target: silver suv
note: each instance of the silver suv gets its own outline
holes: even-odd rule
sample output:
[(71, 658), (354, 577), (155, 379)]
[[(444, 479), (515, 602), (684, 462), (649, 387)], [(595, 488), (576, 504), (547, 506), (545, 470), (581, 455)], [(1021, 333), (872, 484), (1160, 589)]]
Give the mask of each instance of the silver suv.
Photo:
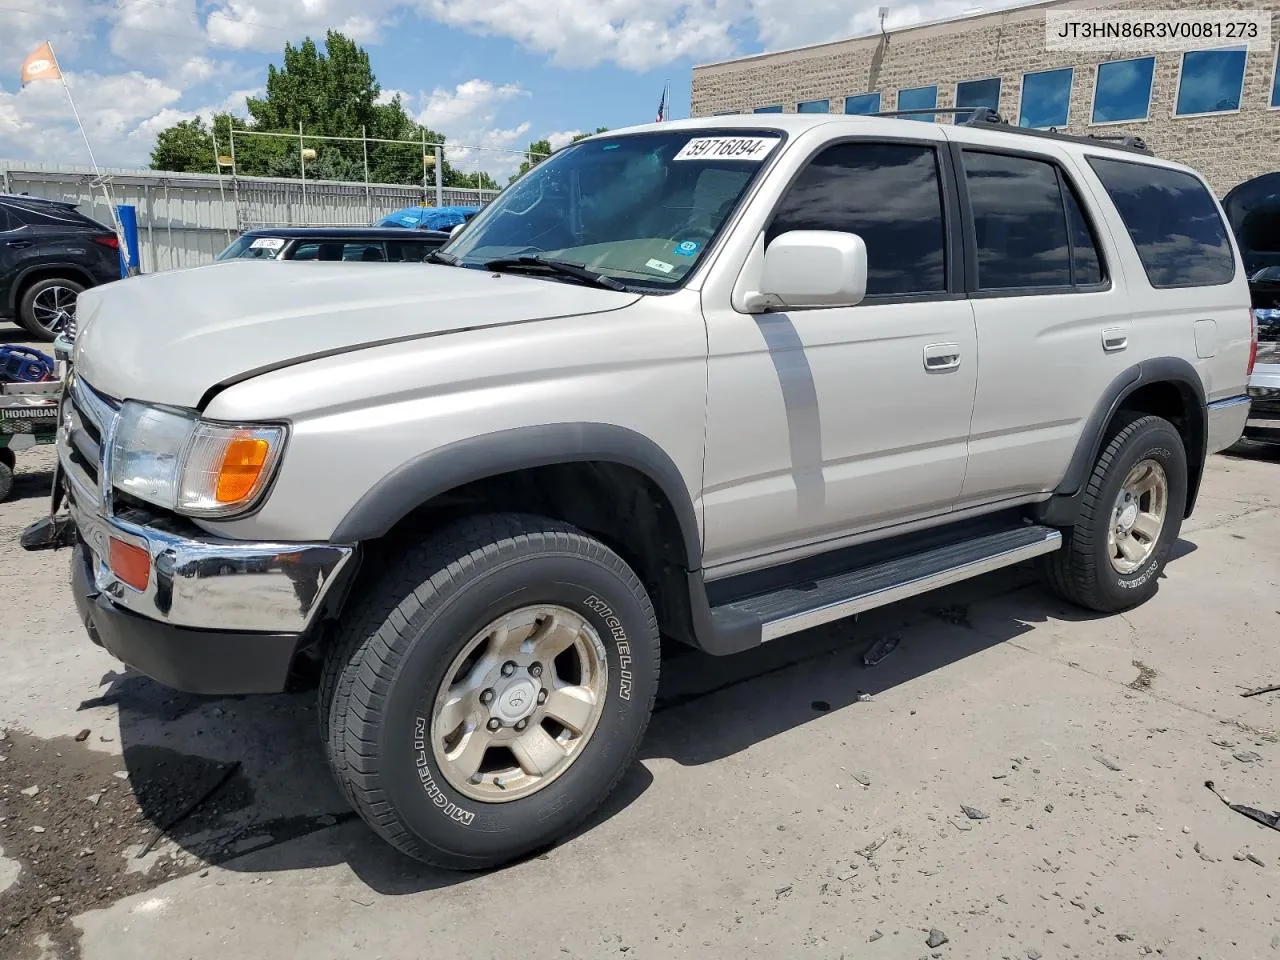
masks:
[(1151, 598), (1211, 454), (1236, 442), (1246, 421), (1251, 329), (1248, 282), (1220, 207), (1199, 176), (1134, 144), (1024, 131), (993, 122), (947, 125), (881, 117), (776, 116), (685, 120), (601, 135), (562, 149), (508, 188), (426, 264), (220, 263), (85, 291), (58, 448), (78, 537), (71, 579), (89, 637), (138, 670), (185, 691), (228, 694), (279, 691), (311, 663), (320, 669), (320, 735), (344, 795), (377, 833), (412, 857), (457, 869), (490, 868), (551, 844), (584, 821), (632, 763), (658, 690), (660, 635), (725, 655), (1033, 557), (1053, 592), (1094, 611), (1119, 612)]

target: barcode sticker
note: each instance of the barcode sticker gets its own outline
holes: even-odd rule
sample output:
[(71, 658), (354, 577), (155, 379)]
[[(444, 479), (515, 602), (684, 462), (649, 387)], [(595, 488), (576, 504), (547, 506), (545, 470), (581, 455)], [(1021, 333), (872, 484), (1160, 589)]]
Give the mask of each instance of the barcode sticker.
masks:
[(259, 249), (280, 250), (284, 245), (284, 240), (280, 238), (263, 237), (254, 239), (250, 245), (252, 249)]
[(683, 146), (673, 159), (678, 161), (697, 160), (735, 160), (758, 162), (767, 157), (780, 141), (778, 137), (702, 137), (692, 139)]

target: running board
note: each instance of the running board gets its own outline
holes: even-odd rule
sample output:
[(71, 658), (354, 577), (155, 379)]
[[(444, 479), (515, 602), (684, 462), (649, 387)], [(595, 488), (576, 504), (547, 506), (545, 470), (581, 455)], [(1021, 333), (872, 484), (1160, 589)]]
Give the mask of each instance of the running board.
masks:
[(745, 628), (758, 635), (762, 643), (930, 591), (1058, 550), (1062, 543), (1061, 533), (1053, 528), (1028, 524), (925, 550), (902, 557), (841, 572), (809, 582), (735, 600), (711, 609), (711, 620), (718, 631), (740, 632)]

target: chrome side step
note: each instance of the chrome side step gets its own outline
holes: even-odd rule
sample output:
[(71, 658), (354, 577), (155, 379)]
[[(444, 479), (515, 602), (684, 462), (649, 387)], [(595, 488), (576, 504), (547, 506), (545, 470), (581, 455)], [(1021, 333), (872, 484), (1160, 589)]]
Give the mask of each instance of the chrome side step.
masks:
[(927, 592), (1058, 550), (1063, 542), (1059, 530), (1039, 525), (1024, 525), (921, 551), (907, 556), (835, 574), (801, 585), (787, 586), (773, 592), (739, 599), (711, 609), (712, 621), (725, 626), (758, 623), (762, 643)]

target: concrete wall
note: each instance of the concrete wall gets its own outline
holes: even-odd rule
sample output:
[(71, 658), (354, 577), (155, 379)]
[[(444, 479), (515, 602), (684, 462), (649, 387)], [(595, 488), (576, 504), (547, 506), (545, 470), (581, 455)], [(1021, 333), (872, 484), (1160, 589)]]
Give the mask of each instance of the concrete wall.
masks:
[[(105, 170), (114, 203), (135, 205), (138, 215), (141, 268), (147, 273), (208, 263), (244, 229), (263, 226), (366, 225), (396, 209), (423, 203), (423, 189), (414, 186), (308, 181), (304, 191), (300, 180), (236, 177), (151, 171)], [(84, 213), (108, 225), (113, 217), (101, 186), (95, 186), (91, 168), (0, 161), (0, 192), (20, 193), (73, 202)], [(448, 188), (442, 191), (445, 205), (477, 205), (493, 198), (495, 192)], [(434, 201), (434, 189), (430, 188), (429, 200)]]
[[(1280, 20), (1275, 0), (1052, 0), (1031, 6), (890, 32), (886, 40), (878, 35), (696, 67), (693, 74), (692, 116), (704, 116), (724, 112), (750, 112), (756, 107), (780, 103), (790, 113), (800, 101), (830, 98), (832, 112), (842, 112), (845, 96), (880, 90), (882, 111), (895, 108), (898, 89), (938, 84), (938, 107), (954, 107), (956, 82), (1000, 76), (1001, 82), (1000, 113), (1010, 122), (1017, 123), (1023, 73), (1070, 66), (1075, 68), (1067, 133), (1131, 133), (1143, 137), (1157, 155), (1183, 162), (1201, 171), (1220, 195), (1239, 182), (1280, 167), (1280, 111), (1269, 108)], [(1157, 53), (1149, 120), (1102, 126), (1089, 124), (1096, 63), (1144, 55), (1135, 53), (1051, 52), (1044, 50), (1045, 10), (1097, 8), (1133, 10), (1272, 10), (1272, 50), (1249, 53), (1241, 108), (1237, 113), (1181, 118), (1173, 116), (1181, 53)]]

